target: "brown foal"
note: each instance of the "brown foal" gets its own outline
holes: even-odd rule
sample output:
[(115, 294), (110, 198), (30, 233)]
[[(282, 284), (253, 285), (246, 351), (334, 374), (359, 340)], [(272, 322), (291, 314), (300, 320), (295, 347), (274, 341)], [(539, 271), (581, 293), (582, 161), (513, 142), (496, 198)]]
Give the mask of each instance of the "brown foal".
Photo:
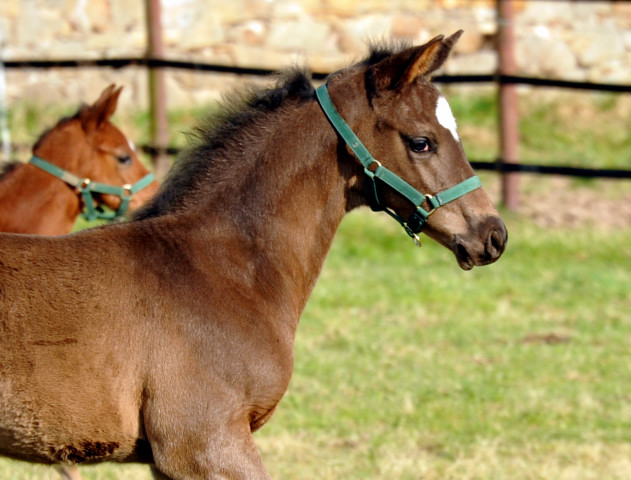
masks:
[[(475, 177), (464, 153), (449, 106), (428, 78), (442, 64), (460, 33), (447, 38), (440, 36), (421, 46), (394, 50), (374, 49), (369, 58), (329, 77), (330, 102), (376, 160), (365, 169), (326, 117), (307, 75), (295, 70), (279, 80), (278, 85), (234, 100), (209, 125), (199, 129), (199, 143), (180, 159), (154, 199), (140, 209), (133, 220), (60, 237), (0, 235), (0, 453), (13, 458), (51, 464), (78, 464), (105, 461), (150, 463), (157, 478), (178, 480), (217, 479), (270, 479), (251, 436), (270, 419), (291, 379), (296, 326), (319, 274), (337, 228), (347, 211), (369, 203), (365, 188), (374, 174), (377, 201), (415, 236), (418, 211), (434, 212), (423, 220), (422, 231), (453, 251), (462, 269), (490, 263), (500, 258), (507, 240), (506, 228), (487, 194), (477, 186), (451, 199), (452, 188)], [(402, 184), (428, 195), (421, 208), (391, 185)]]

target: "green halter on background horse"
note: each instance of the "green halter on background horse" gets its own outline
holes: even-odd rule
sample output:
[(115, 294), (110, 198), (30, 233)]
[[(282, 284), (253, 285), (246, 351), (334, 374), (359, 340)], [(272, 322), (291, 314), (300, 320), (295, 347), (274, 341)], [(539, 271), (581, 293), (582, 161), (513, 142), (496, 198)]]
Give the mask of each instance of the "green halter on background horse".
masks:
[[(98, 219), (113, 220), (124, 215), (134, 194), (147, 187), (155, 180), (153, 173), (149, 173), (135, 183), (121, 186), (110, 185), (92, 181), (88, 178), (81, 178), (37, 156), (32, 156), (29, 163), (36, 166), (78, 190), (83, 201), (83, 208), (81, 212), (82, 217), (89, 222)], [(94, 193), (118, 196), (121, 200), (119, 208), (113, 212), (107, 212), (100, 209), (94, 199)]]

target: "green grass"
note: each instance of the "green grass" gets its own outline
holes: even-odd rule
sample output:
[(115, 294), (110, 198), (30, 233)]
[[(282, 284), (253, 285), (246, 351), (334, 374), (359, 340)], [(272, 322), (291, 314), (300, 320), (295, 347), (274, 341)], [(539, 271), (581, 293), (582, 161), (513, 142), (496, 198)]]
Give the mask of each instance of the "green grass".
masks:
[[(299, 329), (296, 350), (296, 370), (290, 391), (269, 428), (261, 434), (263, 447), (295, 436), (306, 443), (311, 438), (323, 444), (301, 462), (276, 451), (279, 478), (385, 478), (385, 470), (401, 470), (395, 478), (420, 478), (415, 460), (405, 455), (420, 455), (427, 468), (427, 478), (550, 478), (541, 470), (544, 460), (554, 460), (561, 466), (567, 457), (572, 464), (583, 461), (586, 473), (596, 460), (581, 460), (578, 453), (597, 445), (628, 448), (631, 437), (631, 408), (627, 382), (631, 377), (630, 331), (631, 286), (631, 242), (631, 230), (604, 235), (598, 233), (546, 232), (515, 218), (510, 224), (511, 238), (506, 254), (496, 265), (460, 273), (449, 253), (430, 243), (422, 251), (410, 247), (397, 229), (385, 225), (373, 233), (365, 230), (369, 220), (358, 214), (346, 220)], [(448, 474), (451, 468), (491, 445), (496, 472)], [(522, 451), (538, 455), (519, 471), (503, 466)], [(319, 466), (332, 458), (347, 459), (329, 476), (319, 476)], [(628, 468), (618, 477), (613, 469), (603, 478), (626, 478), (631, 472)], [(554, 459), (552, 450), (561, 448), (561, 457)]]
[[(631, 228), (606, 232), (598, 230), (545, 230), (516, 215), (506, 215), (510, 237), (508, 249), (498, 263), (463, 273), (457, 266), (452, 254), (428, 239), (421, 250), (416, 248), (396, 223), (385, 216), (363, 211), (351, 214), (343, 222), (324, 269), (297, 331), (295, 371), (290, 388), (273, 420), (255, 437), (274, 479), (304, 479), (552, 479), (631, 478), (631, 352), (628, 347), (631, 342)], [(103, 466), (81, 469), (87, 480), (148, 478), (146, 467)], [(1, 478), (38, 479), (56, 478), (52, 470), (4, 460), (0, 464)]]

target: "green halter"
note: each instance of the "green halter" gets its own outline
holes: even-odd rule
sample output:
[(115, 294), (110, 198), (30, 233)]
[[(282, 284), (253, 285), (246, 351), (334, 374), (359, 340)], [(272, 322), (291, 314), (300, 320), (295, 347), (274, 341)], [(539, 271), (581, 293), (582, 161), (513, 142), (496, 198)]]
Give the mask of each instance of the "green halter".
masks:
[[(87, 178), (81, 178), (69, 172), (34, 155), (28, 162), (59, 179), (78, 190), (82, 197), (84, 205), (81, 215), (88, 221), (99, 219), (112, 220), (124, 215), (134, 194), (145, 188), (154, 181), (154, 177), (153, 173), (149, 173), (137, 182), (131, 185), (117, 186), (104, 184), (92, 181)], [(117, 196), (121, 199), (121, 203), (117, 211), (109, 213), (101, 211), (96, 205), (93, 197), (93, 193), (97, 193)]]
[[(373, 211), (384, 211), (398, 221), (417, 245), (421, 245), (418, 235), (429, 217), (434, 210), (480, 187), (482, 183), (477, 176), (473, 176), (454, 186), (434, 195), (422, 194), (405, 181), (382, 165), (370, 153), (337, 111), (328, 93), (327, 86), (324, 84), (316, 89), (316, 95), (320, 105), (332, 125), (350, 148), (363, 166), (366, 177), (365, 187), (370, 206)], [(415, 212), (406, 220), (385, 205), (379, 195), (376, 178), (388, 185), (411, 202), (416, 208)], [(421, 206), (426, 202), (431, 207), (428, 211)], [(377, 168), (373, 171), (368, 168), (376, 164)]]

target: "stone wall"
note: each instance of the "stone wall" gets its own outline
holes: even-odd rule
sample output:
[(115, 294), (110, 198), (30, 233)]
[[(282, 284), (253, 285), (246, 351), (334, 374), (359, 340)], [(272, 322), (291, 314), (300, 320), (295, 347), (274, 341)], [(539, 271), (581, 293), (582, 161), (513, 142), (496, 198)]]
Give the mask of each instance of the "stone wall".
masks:
[[(162, 0), (164, 40), (167, 58), (276, 69), (302, 62), (317, 71), (332, 71), (364, 56), (368, 39), (409, 39), (422, 43), (438, 33), (451, 33), (461, 28), (466, 31), (446, 67), (446, 73), (492, 73), (497, 66), (493, 42), (496, 26), (495, 2), (491, 0)], [(631, 2), (567, 1), (516, 1), (517, 62), (521, 74), (572, 80), (631, 83)], [(1, 0), (0, 5), (0, 59), (57, 59), (143, 56), (146, 48), (144, 0)], [(25, 100), (36, 102), (68, 102), (74, 105), (80, 100), (92, 100), (108, 84), (114, 82), (126, 85), (126, 107), (142, 108), (146, 106), (146, 75), (144, 69), (132, 67), (119, 70), (105, 69), (71, 70), (67, 69), (6, 71), (8, 105)], [(203, 103), (215, 98), (236, 80), (233, 76), (169, 70), (167, 76), (169, 106), (186, 106)]]

